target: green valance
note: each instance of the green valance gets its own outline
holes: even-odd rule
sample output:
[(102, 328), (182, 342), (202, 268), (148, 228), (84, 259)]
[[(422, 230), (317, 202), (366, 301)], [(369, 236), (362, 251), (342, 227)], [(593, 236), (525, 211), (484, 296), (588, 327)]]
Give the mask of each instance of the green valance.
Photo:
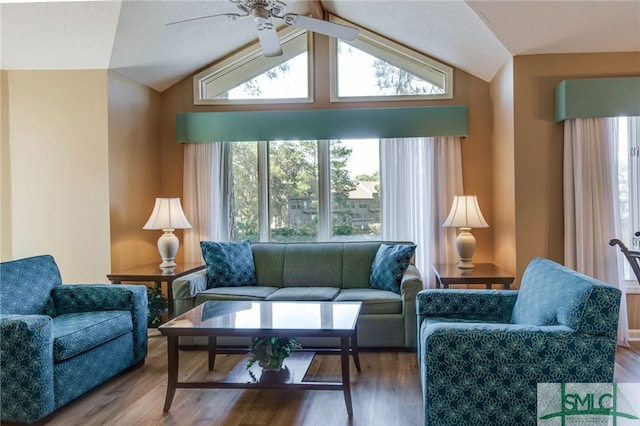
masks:
[(432, 106), (430, 107), (314, 110), (262, 111), (180, 113), (176, 115), (177, 141), (183, 143), (231, 141), (282, 140), (313, 139), (353, 139), (376, 138), (444, 136), (468, 136), (468, 106)]
[(559, 122), (567, 119), (624, 116), (640, 116), (640, 77), (622, 77), (620, 78), (603, 78), (567, 80), (561, 82), (555, 89), (555, 121)]

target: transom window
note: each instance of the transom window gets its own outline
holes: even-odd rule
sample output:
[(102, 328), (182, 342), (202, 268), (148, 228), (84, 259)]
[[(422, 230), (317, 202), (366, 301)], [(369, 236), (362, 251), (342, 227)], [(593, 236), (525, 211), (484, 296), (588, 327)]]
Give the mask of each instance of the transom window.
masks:
[[(429, 57), (361, 28), (359, 36), (353, 41), (332, 40), (331, 59), (332, 63), (331, 92), (333, 101), (370, 101), (378, 99), (391, 100), (416, 99), (453, 99), (453, 69)], [(337, 18), (332, 18), (335, 22), (352, 25)]]
[[(258, 42), (194, 76), (194, 103), (198, 105), (209, 104), (232, 104), (312, 102), (314, 97), (313, 88), (314, 78), (329, 78), (328, 84), (322, 84), (317, 87), (330, 87), (329, 99), (333, 102), (352, 101), (446, 99), (453, 99), (453, 68), (392, 41), (360, 28), (360, 34), (355, 40), (347, 42), (331, 38), (329, 57), (322, 62), (331, 64), (331, 73), (314, 73), (312, 46), (312, 34), (294, 27), (286, 27), (278, 32), (283, 52), (282, 56), (265, 58)], [(331, 21), (351, 26), (355, 25), (332, 16)]]
[(198, 74), (194, 78), (194, 104), (213, 104), (269, 102), (308, 102), (312, 100), (311, 38), (306, 31), (289, 27), (279, 32), (283, 55), (276, 57), (263, 57), (261, 46), (257, 43), (252, 46)]

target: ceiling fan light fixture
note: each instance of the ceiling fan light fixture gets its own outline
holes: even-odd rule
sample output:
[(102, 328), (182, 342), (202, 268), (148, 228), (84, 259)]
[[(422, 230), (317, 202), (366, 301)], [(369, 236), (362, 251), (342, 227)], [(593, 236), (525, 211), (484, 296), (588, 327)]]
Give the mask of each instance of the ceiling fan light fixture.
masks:
[(257, 22), (263, 22), (268, 20), (271, 18), (271, 14), (267, 9), (259, 7), (259, 8), (252, 9), (251, 14), (251, 15), (254, 19)]
[(244, 14), (222, 13), (224, 14), (211, 15), (177, 21), (165, 25), (169, 25), (222, 16), (235, 20), (248, 16), (253, 18), (257, 28), (259, 42), (260, 42), (265, 57), (279, 56), (283, 54), (275, 25), (271, 22), (273, 17), (284, 21), (286, 25), (297, 27), (310, 31), (345, 40), (352, 41), (358, 36), (359, 32), (357, 28), (330, 22), (321, 19), (290, 13), (283, 15), (286, 4), (279, 0), (228, 0), (233, 4)]

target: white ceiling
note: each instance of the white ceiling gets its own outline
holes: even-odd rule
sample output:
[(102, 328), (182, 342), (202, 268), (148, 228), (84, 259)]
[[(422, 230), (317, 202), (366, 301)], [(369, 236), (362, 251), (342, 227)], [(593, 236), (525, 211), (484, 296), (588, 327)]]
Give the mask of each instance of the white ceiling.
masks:
[[(225, 0), (193, 1), (180, 0), (16, 2), (12, 0), (0, 0), (0, 68), (5, 69), (113, 69), (149, 87), (162, 91), (199, 69), (257, 39), (253, 22), (249, 19), (233, 21), (222, 18), (205, 19), (185, 24), (166, 26), (168, 22), (206, 15), (236, 11), (235, 6)], [(321, 3), (327, 11), (456, 67), (487, 81), (491, 80), (502, 66), (515, 55), (551, 53), (640, 51), (640, 0), (610, 1), (532, 1), (394, 0), (326, 0)], [(287, 12), (306, 14), (311, 10), (307, 1), (287, 1)]]

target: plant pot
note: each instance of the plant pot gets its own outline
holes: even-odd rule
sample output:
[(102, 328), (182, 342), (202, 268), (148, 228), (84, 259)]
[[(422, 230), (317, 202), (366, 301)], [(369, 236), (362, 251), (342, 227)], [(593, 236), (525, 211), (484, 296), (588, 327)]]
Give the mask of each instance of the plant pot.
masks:
[(167, 313), (168, 309), (156, 309), (148, 311), (147, 324), (148, 328), (156, 328), (163, 323), (166, 319), (165, 317)]
[(275, 367), (269, 367), (269, 360), (267, 359), (260, 359), (258, 362), (259, 366), (262, 367), (263, 372), (270, 371), (274, 371), (276, 372), (281, 370), (282, 369), (283, 359), (278, 359)]

